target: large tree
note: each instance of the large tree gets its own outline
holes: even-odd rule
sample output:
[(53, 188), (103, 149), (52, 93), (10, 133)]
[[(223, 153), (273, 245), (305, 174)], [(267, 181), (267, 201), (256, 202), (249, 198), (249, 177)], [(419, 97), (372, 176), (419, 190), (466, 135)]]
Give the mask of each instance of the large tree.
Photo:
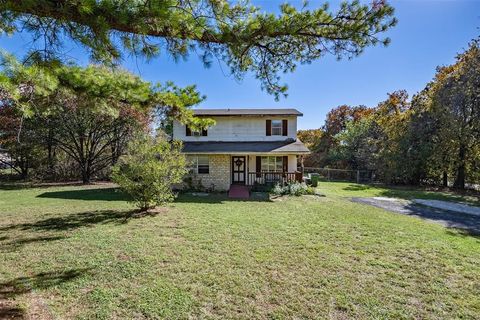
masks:
[(0, 87), (0, 145), (4, 150), (8, 151), (8, 157), (0, 159), (0, 163), (13, 169), (22, 178), (27, 178), (30, 168), (38, 164), (41, 151), (41, 138), (35, 129), (41, 130), (44, 128), (38, 127), (36, 129), (33, 123), (22, 118), (21, 111), (15, 107), (14, 100), (10, 98), (10, 94), (4, 89)]
[(383, 0), (375, 0), (369, 5), (363, 5), (358, 1), (342, 2), (337, 10), (330, 10), (328, 4), (309, 11), (306, 5), (299, 8), (283, 3), (278, 14), (268, 13), (246, 1), (231, 2), (224, 0), (98, 0), (0, 0), (0, 29), (8, 34), (21, 30), (32, 35), (33, 42), (40, 41), (43, 55), (49, 57), (63, 53), (65, 40), (69, 39), (89, 50), (93, 59), (104, 62), (114, 62), (119, 60), (125, 52), (150, 58), (159, 54), (162, 48), (177, 58), (186, 56), (191, 52), (198, 52), (207, 65), (216, 57), (226, 63), (236, 77), (240, 77), (247, 71), (253, 72), (261, 81), (263, 88), (277, 97), (286, 91), (286, 85), (279, 84), (279, 73), (293, 71), (299, 63), (309, 63), (328, 53), (340, 58), (357, 56), (368, 46), (379, 44), (388, 44), (389, 39), (382, 36), (383, 32), (395, 25), (394, 9)]
[(469, 48), (463, 53), (457, 56), (457, 62), (450, 66), (439, 68), (432, 86), (432, 110), (439, 119), (441, 124), (438, 135), (440, 143), (452, 153), (451, 159), (455, 174), (454, 187), (464, 189), (468, 172), (471, 167), (475, 167), (479, 155), (475, 153), (480, 146), (480, 41), (471, 41)]
[(359, 106), (355, 106), (341, 105), (328, 112), (326, 118), (323, 128), (323, 133), (314, 146), (311, 147), (313, 153), (308, 157), (306, 162), (321, 166), (330, 165), (338, 168), (342, 167), (346, 167), (349, 165), (338, 156), (337, 148), (340, 142), (337, 136), (347, 129), (349, 123), (354, 122), (355, 123), (371, 114), (373, 109), (361, 105)]
[[(164, 86), (154, 85), (122, 70), (98, 66), (89, 66), (85, 68), (54, 63), (47, 68), (38, 65), (24, 66), (10, 56), (6, 56), (3, 62), (4, 69), (0, 76), (0, 88), (4, 94), (0, 95), (0, 121), (0, 138), (9, 136), (9, 151), (16, 154), (32, 144), (30, 137), (35, 137), (36, 146), (41, 145), (47, 149), (49, 156), (51, 146), (61, 150), (76, 162), (83, 182), (88, 183), (94, 174), (115, 163), (135, 129), (148, 128), (152, 114), (162, 114), (188, 124), (193, 127), (208, 125), (212, 120), (193, 118), (189, 107), (201, 101), (202, 97), (193, 87), (179, 88), (170, 83)], [(8, 121), (13, 122), (14, 126), (9, 125)], [(8, 145), (0, 140), (3, 145)]]

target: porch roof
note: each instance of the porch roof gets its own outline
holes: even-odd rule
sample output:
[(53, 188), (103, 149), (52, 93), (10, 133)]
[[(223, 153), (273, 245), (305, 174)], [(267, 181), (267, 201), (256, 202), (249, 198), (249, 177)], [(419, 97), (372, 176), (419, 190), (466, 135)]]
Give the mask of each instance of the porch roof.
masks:
[(288, 154), (306, 154), (310, 153), (309, 149), (299, 140), (288, 139), (290, 140), (278, 141), (245, 141), (225, 142), (221, 141), (197, 142), (183, 142), (183, 153), (190, 153), (229, 154), (260, 154), (265, 153)]

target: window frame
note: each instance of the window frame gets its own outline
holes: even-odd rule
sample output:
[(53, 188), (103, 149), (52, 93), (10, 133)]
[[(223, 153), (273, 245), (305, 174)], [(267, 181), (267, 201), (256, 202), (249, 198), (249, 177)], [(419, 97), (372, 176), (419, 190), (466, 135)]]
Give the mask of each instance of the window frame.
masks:
[[(271, 136), (282, 136), (283, 134), (283, 120), (273, 119), (271, 121)], [(280, 130), (278, 132), (274, 131), (276, 130)]]
[[(283, 160), (284, 160), (283, 156), (261, 156), (260, 164), (260, 168), (261, 172), (274, 172), (283, 173), (284, 165)], [(264, 169), (265, 165), (264, 161), (266, 160), (267, 162), (266, 166), (266, 170)]]
[(188, 125), (185, 125), (185, 136), (200, 137), (204, 136), (208, 136), (208, 129), (196, 130), (191, 129)]
[[(191, 174), (199, 174), (201, 175), (210, 173), (210, 160), (208, 155), (187, 155), (187, 159), (188, 165), (187, 164), (188, 173)], [(201, 164), (200, 158), (204, 158), (201, 160), (207, 160), (202, 163)]]

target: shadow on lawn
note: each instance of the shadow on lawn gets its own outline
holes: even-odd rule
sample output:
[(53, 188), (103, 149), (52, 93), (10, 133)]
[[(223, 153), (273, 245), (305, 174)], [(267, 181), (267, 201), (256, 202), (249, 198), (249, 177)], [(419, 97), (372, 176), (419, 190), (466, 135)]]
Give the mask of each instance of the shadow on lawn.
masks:
[(472, 236), (470, 237), (480, 238), (480, 220), (478, 217), (466, 214), (438, 209), (430, 207), (413, 204), (409, 204), (404, 207), (408, 211), (406, 214), (418, 217), (438, 223), (446, 227), (449, 234), (453, 235)]
[(378, 190), (378, 196), (394, 198), (398, 198), (410, 200), (414, 198), (427, 199), (432, 199), (448, 201), (454, 201), (463, 202), (475, 205), (480, 206), (480, 194), (478, 191), (468, 190), (461, 191), (438, 188), (432, 188), (428, 189), (415, 186), (403, 186), (356, 184), (350, 184), (342, 189), (346, 191), (355, 191)]
[(468, 236), (480, 238), (480, 221), (479, 217), (461, 213), (438, 209), (430, 207), (418, 205), (413, 203), (392, 201), (370, 198), (351, 198), (353, 202), (365, 204), (377, 207), (394, 213), (417, 217), (437, 223), (444, 226), (451, 235)]
[(268, 193), (260, 192), (255, 192), (247, 199), (239, 199), (229, 198), (226, 193), (214, 193), (206, 195), (197, 196), (187, 193), (181, 194), (175, 199), (175, 203), (188, 203), (222, 204), (228, 202), (273, 202), (270, 198)]
[(15, 224), (7, 226), (1, 227), (0, 231), (5, 231), (14, 229), (40, 231), (62, 231), (91, 226), (97, 224), (107, 224), (111, 223), (118, 224), (126, 224), (130, 219), (143, 217), (147, 215), (136, 215), (137, 210), (126, 210), (122, 211), (108, 210), (100, 210), (96, 211), (77, 213), (68, 215), (49, 218), (30, 223)]
[(70, 187), (87, 186), (80, 181), (62, 182), (52, 182), (36, 183), (29, 181), (20, 180), (18, 181), (0, 182), (0, 190), (17, 190), (35, 188), (43, 188), (66, 187)]
[(348, 186), (343, 188), (343, 190), (350, 191), (362, 191), (367, 190), (372, 188), (372, 187), (368, 185), (356, 184), (352, 184)]
[(26, 317), (25, 310), (18, 306), (13, 299), (17, 296), (31, 292), (33, 290), (40, 290), (59, 285), (66, 282), (70, 281), (83, 275), (89, 271), (89, 268), (85, 268), (81, 269), (74, 269), (63, 271), (56, 271), (39, 273), (35, 275), (26, 277), (19, 277), (7, 282), (0, 283), (0, 319), (23, 319)]
[(24, 184), (14, 183), (0, 183), (0, 190), (19, 190), (29, 188), (30, 186)]
[(125, 201), (129, 200), (128, 196), (123, 193), (117, 188), (97, 188), (93, 189), (83, 189), (75, 190), (57, 191), (45, 192), (37, 196), (39, 198), (46, 198), (63, 199), (74, 200), (97, 201)]
[[(24, 246), (32, 243), (43, 242), (47, 242), (52, 241), (61, 240), (65, 238), (64, 236), (40, 236), (42, 237), (15, 239), (4, 243), (0, 243), (0, 252), (12, 252), (17, 250)], [(7, 239), (5, 236), (4, 240)], [(1, 241), (1, 236), (0, 239)]]

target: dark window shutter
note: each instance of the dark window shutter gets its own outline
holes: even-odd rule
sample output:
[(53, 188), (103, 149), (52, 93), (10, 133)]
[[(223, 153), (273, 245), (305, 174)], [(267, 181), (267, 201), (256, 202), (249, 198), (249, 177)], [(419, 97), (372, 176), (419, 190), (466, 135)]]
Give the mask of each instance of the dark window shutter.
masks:
[(288, 134), (288, 121), (289, 120), (286, 119), (282, 120), (282, 134), (283, 136), (287, 136)]
[(207, 136), (207, 129), (202, 129), (202, 136)]
[(256, 166), (255, 170), (257, 174), (256, 177), (259, 178), (262, 176), (259, 174), (261, 171), (261, 158), (260, 156), (256, 156)]
[(284, 172), (288, 172), (288, 156), (283, 156), (283, 170)]
[(191, 136), (192, 134), (191, 130), (187, 124), (186, 126), (186, 136)]
[(266, 120), (266, 136), (271, 136), (271, 120)]

